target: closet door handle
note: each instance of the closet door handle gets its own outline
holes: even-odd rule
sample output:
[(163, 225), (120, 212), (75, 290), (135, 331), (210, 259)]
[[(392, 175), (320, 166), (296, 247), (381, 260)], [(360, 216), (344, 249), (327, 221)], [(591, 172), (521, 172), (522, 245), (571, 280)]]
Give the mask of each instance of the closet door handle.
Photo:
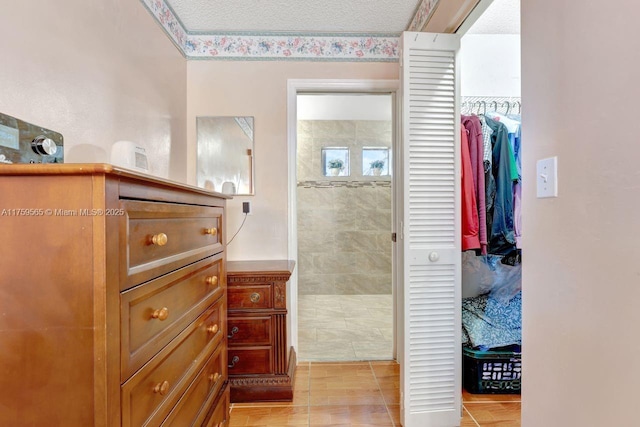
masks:
[(436, 262), (440, 259), (440, 255), (436, 252), (431, 252), (428, 256), (429, 260), (432, 262)]

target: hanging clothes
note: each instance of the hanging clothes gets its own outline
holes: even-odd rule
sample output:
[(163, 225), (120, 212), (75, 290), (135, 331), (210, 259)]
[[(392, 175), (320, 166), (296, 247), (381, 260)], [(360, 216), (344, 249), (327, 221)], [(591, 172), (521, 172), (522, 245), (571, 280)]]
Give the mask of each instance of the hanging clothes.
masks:
[[(491, 196), (493, 202), (490, 207), (488, 202), (487, 225), (489, 233), (489, 253), (500, 255), (504, 255), (516, 249), (514, 229), (514, 215), (513, 206), (514, 198), (513, 189), (514, 173), (512, 165), (513, 154), (509, 141), (507, 127), (502, 123), (485, 116), (486, 123), (494, 131), (491, 137), (492, 147), (492, 166), (491, 175), (496, 188), (487, 188), (487, 196)], [(519, 179), (515, 170), (515, 180)]]
[(463, 251), (467, 250), (480, 248), (479, 231), (479, 223), (472, 168), (467, 131), (463, 126), (461, 129), (461, 161), (462, 165), (461, 170), (462, 193), (461, 195), (462, 213), (462, 231), (461, 235), (462, 239), (461, 245)]
[(492, 159), (492, 155), (491, 136), (493, 131), (486, 123), (484, 116), (479, 116), (482, 128), (483, 141), (484, 151), (484, 166), (485, 172), (489, 172), (491, 169)]
[(479, 237), (481, 253), (485, 256), (487, 253), (488, 237), (487, 232), (485, 190), (484, 148), (483, 134), (482, 125), (478, 116), (462, 116), (462, 124), (468, 133), (468, 139), (475, 195), (478, 209), (479, 227)]

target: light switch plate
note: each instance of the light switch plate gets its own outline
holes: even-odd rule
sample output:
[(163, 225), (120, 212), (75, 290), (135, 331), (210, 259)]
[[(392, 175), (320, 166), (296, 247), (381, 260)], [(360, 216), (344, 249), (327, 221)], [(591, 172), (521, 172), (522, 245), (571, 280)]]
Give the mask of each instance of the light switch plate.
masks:
[(542, 159), (537, 161), (537, 166), (536, 170), (537, 174), (537, 198), (543, 198), (558, 197), (557, 166), (557, 157), (552, 157), (550, 158)]

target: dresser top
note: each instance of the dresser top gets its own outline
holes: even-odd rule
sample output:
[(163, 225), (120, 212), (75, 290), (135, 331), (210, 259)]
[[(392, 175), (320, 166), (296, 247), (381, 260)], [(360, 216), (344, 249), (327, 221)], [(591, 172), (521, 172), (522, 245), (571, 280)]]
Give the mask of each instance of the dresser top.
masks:
[(230, 199), (230, 196), (197, 187), (123, 168), (109, 164), (101, 163), (57, 163), (55, 164), (20, 164), (0, 165), (0, 177), (4, 175), (20, 176), (37, 175), (112, 175), (133, 178), (155, 184), (169, 185), (175, 187), (207, 195), (213, 195), (220, 198)]
[(227, 261), (227, 275), (256, 274), (273, 274), (290, 276), (295, 266), (295, 261), (291, 260), (254, 260), (250, 261)]

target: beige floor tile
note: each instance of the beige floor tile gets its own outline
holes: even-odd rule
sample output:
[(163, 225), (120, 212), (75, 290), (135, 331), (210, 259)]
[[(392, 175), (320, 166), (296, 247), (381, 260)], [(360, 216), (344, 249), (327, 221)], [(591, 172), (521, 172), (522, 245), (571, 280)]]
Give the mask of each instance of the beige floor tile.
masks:
[(384, 405), (362, 405), (358, 406), (348, 405), (336, 405), (338, 406), (311, 407), (310, 412), (310, 426), (333, 426), (342, 425), (351, 426), (362, 425), (385, 426), (394, 426), (389, 414)]
[(343, 320), (345, 320), (347, 329), (361, 329), (384, 328), (393, 328), (393, 318), (384, 318), (362, 317), (347, 317)]
[(317, 342), (332, 342), (371, 341), (377, 342), (381, 341), (385, 341), (382, 334), (379, 330), (374, 328), (366, 329), (359, 329), (355, 330), (349, 329), (323, 329), (317, 328)]
[(301, 361), (329, 361), (352, 360), (356, 360), (356, 355), (351, 343), (338, 343), (316, 342), (314, 343), (308, 343), (304, 346), (300, 345), (298, 357)]
[(382, 333), (384, 339), (388, 341), (392, 341), (393, 339), (393, 328), (385, 328), (381, 327), (377, 329)]
[(352, 345), (356, 354), (356, 357), (365, 358), (369, 357), (370, 360), (378, 359), (391, 360), (393, 357), (393, 352), (392, 343), (389, 341), (352, 341)]
[(377, 319), (392, 319), (393, 315), (393, 310), (390, 306), (390, 308), (368, 308), (371, 317), (373, 317)]

